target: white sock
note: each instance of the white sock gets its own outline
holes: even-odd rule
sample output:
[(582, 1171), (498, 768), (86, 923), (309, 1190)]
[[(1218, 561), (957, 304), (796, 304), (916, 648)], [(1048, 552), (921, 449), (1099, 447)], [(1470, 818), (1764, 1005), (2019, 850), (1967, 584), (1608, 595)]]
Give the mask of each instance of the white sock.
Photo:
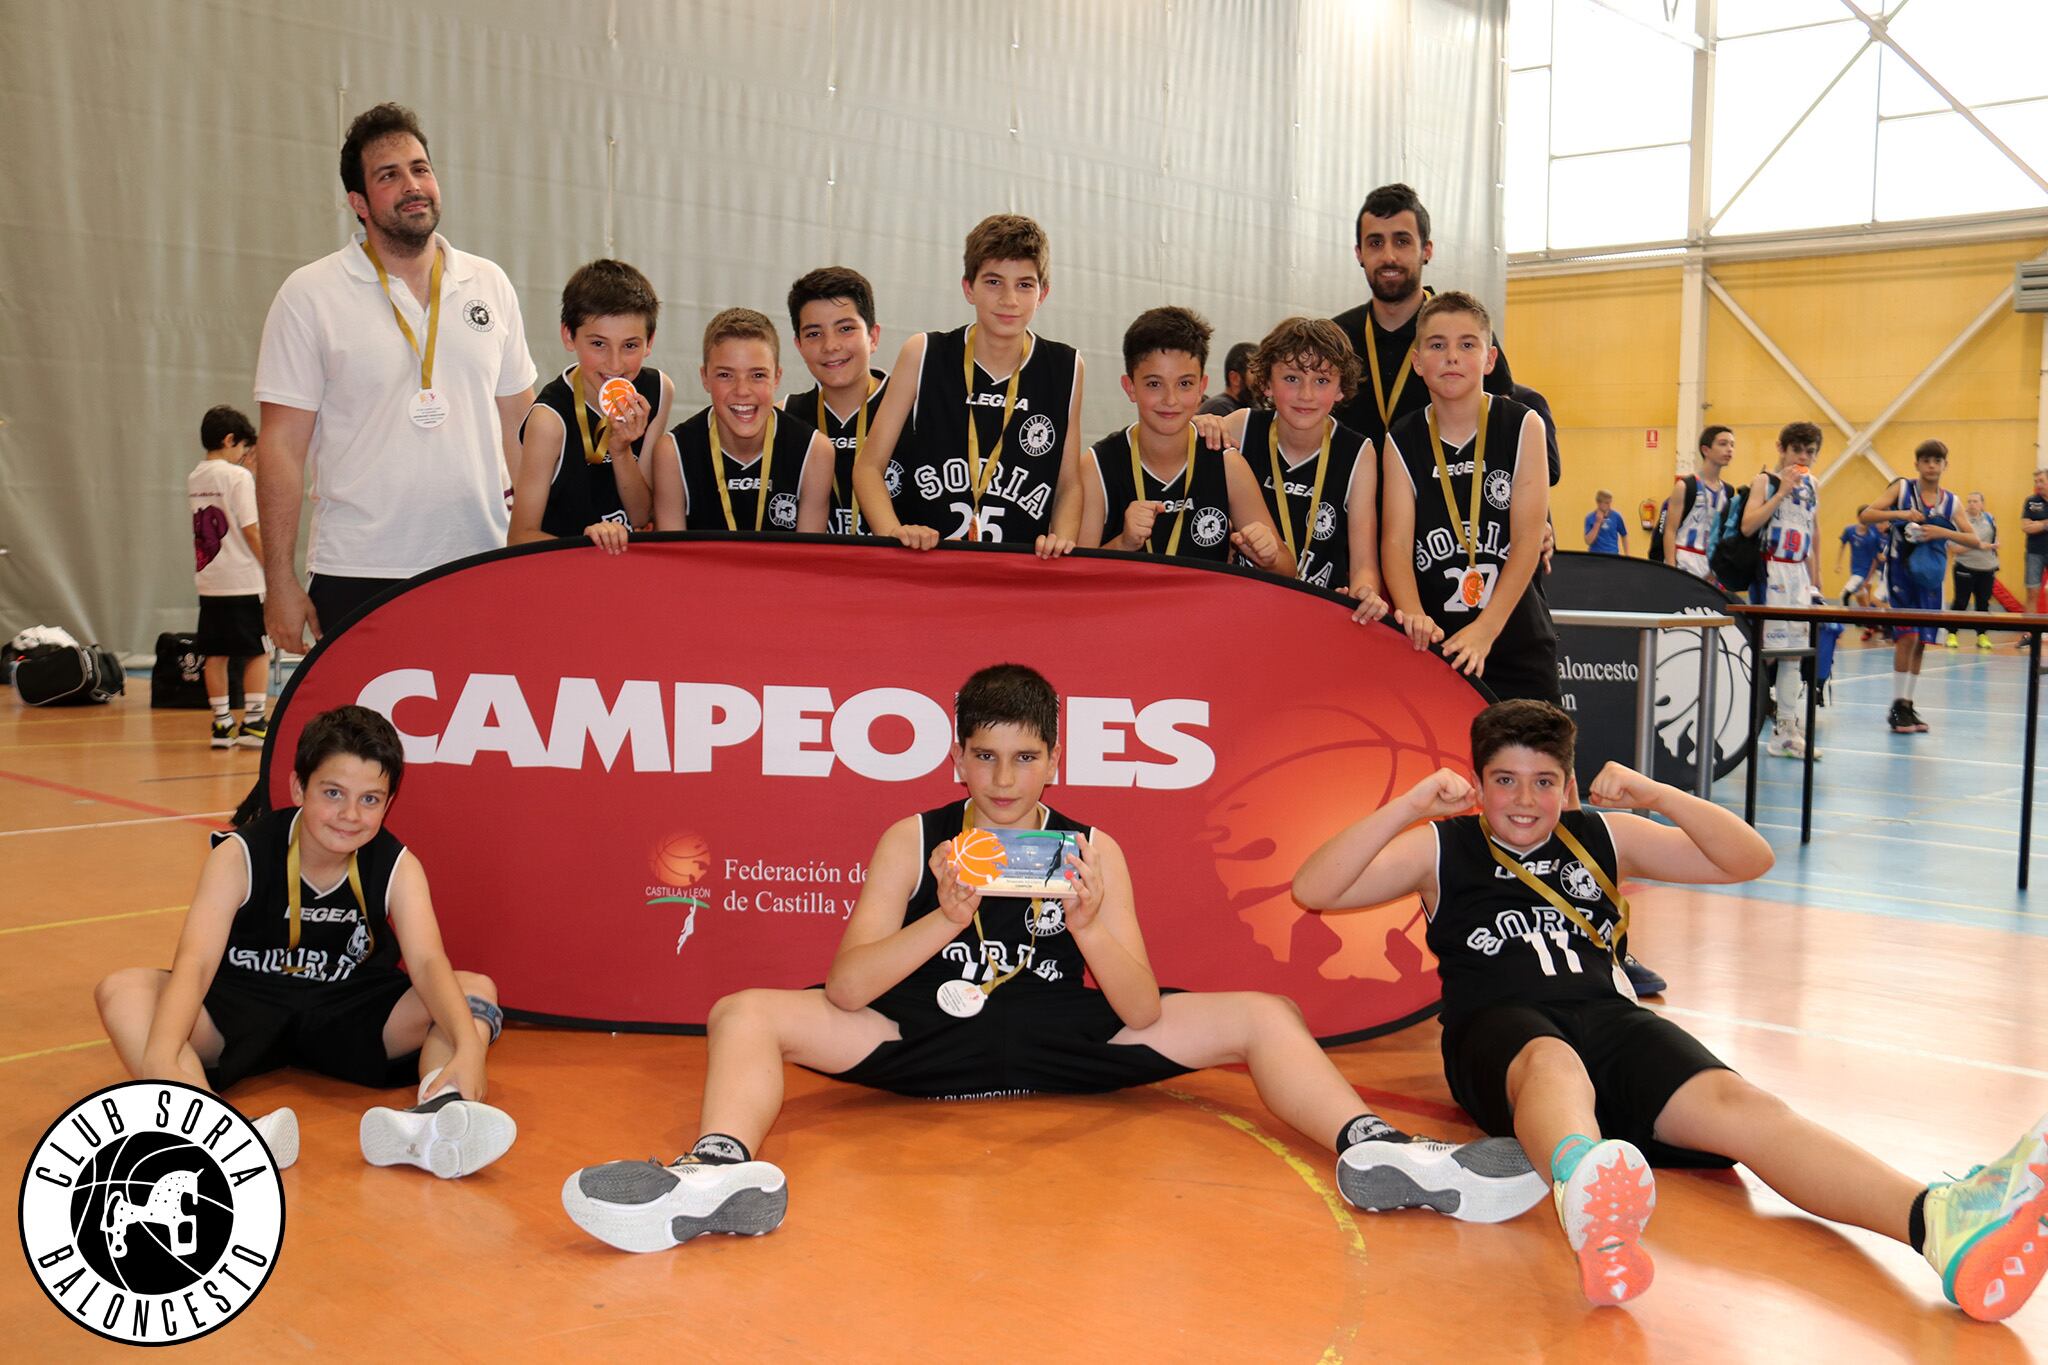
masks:
[(231, 721), (232, 717), (229, 696), (210, 696), (208, 700), (216, 723), (226, 723)]
[(1913, 697), (1914, 686), (1917, 680), (1917, 673), (1908, 671), (1895, 671), (1894, 675), (1895, 685), (1895, 694), (1900, 700), (1911, 701)]
[(1802, 723), (1803, 713), (1794, 706), (1798, 696), (1799, 679), (1796, 662), (1792, 660), (1780, 660), (1777, 665), (1773, 694), (1776, 700), (1781, 724), (1795, 727)]
[(261, 721), (265, 714), (265, 699), (260, 698), (247, 701), (245, 711), (247, 721), (252, 723)]

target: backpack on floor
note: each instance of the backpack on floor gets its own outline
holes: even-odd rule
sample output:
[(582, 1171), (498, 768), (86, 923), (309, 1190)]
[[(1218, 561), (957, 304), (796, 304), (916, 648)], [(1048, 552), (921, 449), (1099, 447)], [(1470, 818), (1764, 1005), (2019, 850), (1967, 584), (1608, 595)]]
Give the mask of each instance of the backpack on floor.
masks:
[(156, 709), (207, 709), (209, 704), (203, 670), (204, 660), (195, 648), (196, 636), (165, 631), (158, 636), (151, 678), (151, 708)]
[(28, 706), (100, 705), (125, 692), (124, 674), (117, 656), (95, 646), (44, 644), (34, 645), (15, 660), (12, 682), (19, 697)]
[[(1746, 594), (1759, 579), (1764, 537), (1768, 530), (1768, 521), (1752, 533), (1745, 534), (1740, 527), (1751, 487), (1746, 486), (1732, 494), (1711, 527), (1709, 567), (1716, 581), (1727, 591)], [(1766, 472), (1770, 493), (1774, 496), (1781, 481), (1776, 475)]]

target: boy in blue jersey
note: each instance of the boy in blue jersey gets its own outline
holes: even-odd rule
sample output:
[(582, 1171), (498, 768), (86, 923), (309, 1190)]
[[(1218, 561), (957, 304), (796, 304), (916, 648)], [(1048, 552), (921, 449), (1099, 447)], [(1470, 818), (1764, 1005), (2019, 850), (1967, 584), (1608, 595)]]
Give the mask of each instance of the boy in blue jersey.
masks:
[[(1880, 500), (1866, 506), (1858, 516), (1862, 524), (1887, 528), (1889, 535), (1886, 572), (1891, 606), (1896, 610), (1943, 610), (1950, 546), (1971, 550), (1982, 547), (1968, 516), (1952, 492), (1942, 489), (1941, 480), (1949, 458), (1945, 443), (1932, 439), (1922, 442), (1915, 450), (1916, 479), (1898, 479)], [(1912, 704), (1925, 648), (1940, 632), (1930, 625), (1895, 628), (1894, 699), (1886, 721), (1893, 734), (1925, 733), (1930, 729)]]
[(1556, 1209), (1590, 1303), (1614, 1306), (1648, 1289), (1653, 1269), (1641, 1237), (1657, 1201), (1652, 1166), (1724, 1166), (1738, 1162), (1805, 1212), (1887, 1235), (1917, 1249), (1941, 1277), (1945, 1295), (1973, 1318), (1996, 1322), (2018, 1310), (2048, 1270), (2048, 1116), (2038, 1120), (2005, 1156), (1962, 1179), (1922, 1185), (1739, 1076), (1681, 1028), (1629, 998), (1615, 957), (1630, 916), (1620, 885), (1630, 877), (1682, 883), (1738, 883), (1764, 874), (1774, 861), (1767, 842), (1732, 812), (1610, 762), (1586, 793), (1594, 810), (1579, 810), (1573, 773), (1575, 725), (1554, 705), (1523, 699), (1490, 705), (1471, 724), (1470, 747), (1478, 782), (1444, 768), (1331, 839), (1304, 864), (1292, 885), (1296, 899), (1311, 910), (1344, 910), (1420, 894), (1443, 981), (1443, 1067), (1452, 1095), (1488, 1133), (1515, 1134), (1533, 1161), (1549, 1161)]

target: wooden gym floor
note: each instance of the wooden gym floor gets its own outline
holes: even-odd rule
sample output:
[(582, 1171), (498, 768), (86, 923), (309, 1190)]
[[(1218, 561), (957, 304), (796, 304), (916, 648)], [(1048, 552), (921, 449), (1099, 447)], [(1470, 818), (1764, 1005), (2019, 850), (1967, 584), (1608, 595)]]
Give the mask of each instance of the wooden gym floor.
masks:
[[(1267, 1114), (1243, 1073), (1215, 1071), (1116, 1097), (933, 1104), (893, 1099), (791, 1071), (788, 1107), (764, 1152), (792, 1181), (789, 1221), (766, 1239), (707, 1238), (663, 1255), (627, 1256), (585, 1238), (561, 1212), (558, 1189), (574, 1167), (613, 1157), (672, 1157), (692, 1142), (703, 1040), (512, 1028), (492, 1056), (492, 1098), (519, 1120), (520, 1142), (496, 1167), (457, 1183), (361, 1163), (354, 1131), (373, 1094), (313, 1076), (279, 1072), (231, 1095), (251, 1115), (288, 1102), (301, 1114), (304, 1154), (286, 1175), (287, 1239), (275, 1276), (239, 1320), (183, 1352), (197, 1358), (404, 1357), (468, 1360), (674, 1360), (1537, 1361), (2023, 1361), (2048, 1353), (2048, 1302), (1996, 1327), (1970, 1322), (1944, 1301), (1932, 1270), (1902, 1246), (1802, 1216), (1745, 1174), (1663, 1173), (1647, 1242), (1657, 1261), (1655, 1288), (1625, 1310), (1586, 1307), (1556, 1221), (1544, 1207), (1501, 1227), (1466, 1226), (1428, 1214), (1357, 1215), (1334, 1192), (1329, 1155)], [(1915, 1175), (1958, 1173), (2001, 1152), (2048, 1103), (2048, 909), (2013, 898), (2007, 807), (1969, 804), (2018, 773), (1958, 767), (1957, 798), (1920, 839), (1982, 846), (1961, 883), (1946, 874), (1916, 912), (1910, 866), (1848, 839), (1871, 831), (1824, 802), (1821, 839), (1804, 855), (1785, 845), (1772, 884), (1725, 896), (1646, 886), (1635, 901), (1639, 952), (1673, 981), (1663, 1008), (1749, 1076)], [(253, 751), (209, 751), (200, 713), (149, 711), (145, 686), (104, 710), (34, 712), (0, 700), (0, 1172), (15, 1181), (35, 1140), (68, 1102), (122, 1076), (91, 1006), (92, 982), (123, 964), (167, 965), (205, 839), (254, 778)], [(1395, 1124), (1455, 1139), (1474, 1135), (1442, 1083), (1434, 1022), (1335, 1054), (1345, 1075)], [(1921, 709), (1981, 761), (2018, 752), (2009, 709), (2018, 660), (1929, 657), (1957, 675), (1923, 683)], [(50, 1305), (12, 1255), (0, 1275), (0, 1339), (12, 1360), (74, 1360), (123, 1350), (84, 1333)], [(1888, 753), (1877, 724), (1852, 707), (1831, 711), (1820, 738), (1844, 747), (1820, 774), (1827, 799), (1854, 800), (1850, 749)], [(1821, 887), (1856, 863), (1875, 905)], [(1926, 795), (1942, 769), (1912, 761), (1915, 789)]]

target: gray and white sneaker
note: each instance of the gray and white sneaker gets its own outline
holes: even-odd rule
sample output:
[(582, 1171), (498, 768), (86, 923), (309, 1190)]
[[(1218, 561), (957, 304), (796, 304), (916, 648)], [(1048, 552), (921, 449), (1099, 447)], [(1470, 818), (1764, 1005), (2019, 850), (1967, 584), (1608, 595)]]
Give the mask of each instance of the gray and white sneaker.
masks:
[(1541, 1202), (1550, 1192), (1550, 1182), (1534, 1170), (1519, 1142), (1511, 1138), (1489, 1138), (1458, 1146), (1424, 1138), (1399, 1135), (1352, 1144), (1339, 1158), (1337, 1168), (1339, 1188), (1352, 1205), (1368, 1212), (1423, 1207), (1463, 1221), (1490, 1223), (1511, 1219)]
[(300, 1148), (300, 1137), (297, 1116), (291, 1107), (282, 1107), (251, 1120), (251, 1124), (267, 1146), (278, 1169), (288, 1168), (296, 1162)]
[(650, 1161), (613, 1161), (573, 1172), (561, 1190), (564, 1209), (578, 1226), (600, 1240), (622, 1250), (642, 1252), (665, 1250), (705, 1233), (759, 1236), (776, 1229), (784, 1218), (788, 1200), (786, 1178), (778, 1166), (765, 1162), (706, 1163), (686, 1155), (667, 1167)]
[(379, 1106), (364, 1112), (358, 1133), (363, 1159), (376, 1166), (411, 1164), (446, 1180), (473, 1174), (497, 1160), (513, 1145), (517, 1130), (512, 1116), (488, 1104), (465, 1100), (451, 1090), (421, 1105), (402, 1110)]

